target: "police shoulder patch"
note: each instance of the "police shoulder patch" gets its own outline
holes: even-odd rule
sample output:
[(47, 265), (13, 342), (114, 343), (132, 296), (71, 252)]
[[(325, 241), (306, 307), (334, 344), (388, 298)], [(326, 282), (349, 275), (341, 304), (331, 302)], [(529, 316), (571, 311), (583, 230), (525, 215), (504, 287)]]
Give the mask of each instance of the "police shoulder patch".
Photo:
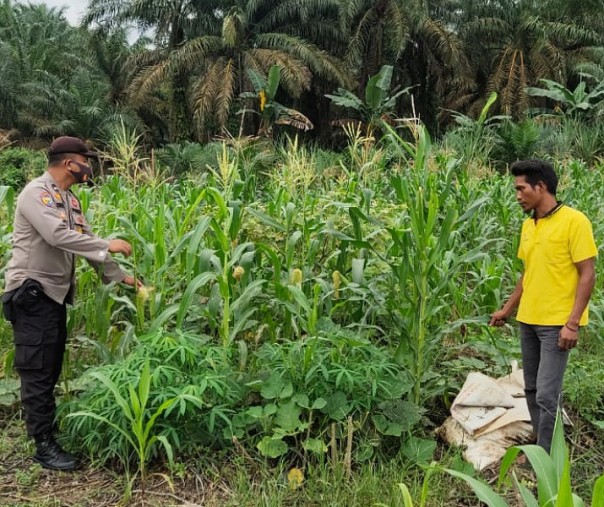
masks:
[(48, 207), (52, 207), (53, 203), (53, 199), (48, 191), (42, 191), (39, 196), (41, 201), (44, 205)]

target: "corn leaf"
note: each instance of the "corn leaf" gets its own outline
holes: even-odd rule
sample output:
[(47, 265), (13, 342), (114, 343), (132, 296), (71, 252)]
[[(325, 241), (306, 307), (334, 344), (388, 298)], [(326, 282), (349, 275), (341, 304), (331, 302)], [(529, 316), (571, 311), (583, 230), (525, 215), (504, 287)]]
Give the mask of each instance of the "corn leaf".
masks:
[(442, 469), (451, 475), (463, 480), (472, 488), (478, 499), (485, 503), (490, 507), (509, 507), (505, 500), (500, 496), (490, 487), (485, 483), (463, 473), (450, 469)]
[(189, 283), (184, 293), (177, 312), (177, 327), (181, 328), (187, 314), (193, 301), (194, 294), (201, 288), (216, 278), (215, 273), (207, 272), (199, 275)]
[(526, 445), (519, 447), (526, 455), (537, 477), (538, 494), (540, 503), (542, 504), (553, 499), (557, 492), (558, 488), (558, 480), (556, 470), (553, 461), (547, 453), (542, 447), (535, 445)]
[(598, 506), (604, 506), (604, 473), (596, 481), (594, 485), (592, 500), (591, 504), (593, 507)]
[[(558, 411), (553, 434), (550, 455), (555, 468), (558, 480), (561, 480), (568, 464), (568, 450), (564, 438), (563, 425), (560, 413)], [(570, 476), (569, 481), (570, 483)]]

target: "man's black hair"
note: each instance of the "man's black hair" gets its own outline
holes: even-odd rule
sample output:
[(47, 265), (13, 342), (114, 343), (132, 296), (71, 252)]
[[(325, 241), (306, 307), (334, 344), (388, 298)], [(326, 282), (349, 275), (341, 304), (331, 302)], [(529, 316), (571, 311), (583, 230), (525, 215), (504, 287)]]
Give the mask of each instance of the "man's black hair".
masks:
[(555, 196), (557, 191), (558, 179), (553, 167), (549, 162), (539, 159), (534, 159), (530, 160), (523, 160), (515, 162), (511, 167), (511, 173), (515, 176), (525, 176), (526, 182), (534, 188), (540, 181), (543, 182), (546, 188), (551, 195)]
[(68, 158), (72, 158), (72, 154), (68, 153), (56, 153), (58, 154), (54, 154), (48, 155), (48, 165), (50, 166), (54, 166), (58, 164), (64, 160)]

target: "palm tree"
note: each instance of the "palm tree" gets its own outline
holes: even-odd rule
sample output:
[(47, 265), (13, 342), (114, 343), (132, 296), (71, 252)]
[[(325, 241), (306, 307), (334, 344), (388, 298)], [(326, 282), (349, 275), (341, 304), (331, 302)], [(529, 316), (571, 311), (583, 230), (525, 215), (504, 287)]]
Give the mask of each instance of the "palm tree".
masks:
[(455, 31), (450, 21), (457, 7), (456, 3), (438, 0), (405, 0), (405, 8), (410, 20), (410, 28), (409, 39), (397, 63), (403, 86), (417, 86), (413, 91), (415, 112), (432, 131), (438, 127), (438, 117), (442, 107), (472, 82), (470, 67), (463, 43)]
[[(251, 69), (266, 74), (272, 65), (278, 65), (281, 69), (281, 83), (285, 91), (294, 98), (310, 88), (311, 78), (315, 76), (340, 84), (349, 84), (349, 77), (340, 61), (314, 44), (292, 33), (295, 22), (305, 19), (305, 8), (316, 1), (262, 0), (251, 1), (235, 0), (229, 8), (214, 12), (222, 27), (219, 35), (203, 35), (187, 41), (175, 50), (156, 53), (157, 60), (137, 76), (131, 88), (134, 103), (139, 103), (164, 85), (168, 76), (176, 74), (190, 75), (190, 105), (200, 137), (207, 137), (209, 132), (226, 129), (232, 102), (240, 93), (253, 90), (244, 70)], [(312, 23), (313, 19), (307, 18), (306, 23)]]
[(537, 85), (540, 79), (548, 79), (567, 84), (570, 51), (587, 47), (598, 42), (598, 36), (592, 31), (566, 21), (549, 21), (547, 13), (543, 13), (543, 3), (535, 0), (483, 0), (465, 2), (460, 19), (460, 34), (466, 43), (474, 68), (488, 70), (484, 75), (477, 75), (478, 95), (463, 97), (467, 104), (473, 102), (475, 110), (482, 104), (486, 95), (495, 90), (500, 96), (499, 110), (517, 119), (524, 115), (529, 105), (529, 97), (526, 92), (526, 87)]
[(136, 115), (129, 115), (127, 111), (112, 106), (107, 99), (110, 85), (97, 74), (83, 66), (79, 66), (68, 79), (46, 72), (40, 74), (37, 80), (24, 83), (23, 88), (29, 99), (21, 104), (18, 116), (19, 123), (26, 132), (30, 132), (36, 136), (48, 138), (63, 135), (70, 135), (102, 141), (106, 130), (121, 121), (141, 129), (141, 124)]
[(25, 87), (27, 83), (34, 82), (44, 75), (69, 76), (74, 68), (85, 64), (85, 59), (75, 48), (83, 46), (82, 35), (65, 20), (62, 10), (51, 9), (44, 5), (35, 5), (11, 4), (10, 0), (5, 0), (0, 6), (0, 88), (0, 127), (11, 128), (24, 128), (19, 122), (19, 111), (23, 105), (29, 102), (28, 92)]
[(571, 22), (578, 26), (588, 28), (600, 33), (604, 32), (604, 18), (601, 14), (604, 10), (604, 0), (582, 0), (579, 2), (570, 2), (567, 0), (546, 0), (542, 3), (543, 7), (542, 12), (547, 15), (551, 21)]
[(203, 33), (211, 33), (216, 31), (216, 13), (226, 5), (225, 0), (90, 0), (88, 7), (88, 11), (83, 21), (85, 25), (97, 24), (105, 30), (123, 29), (126, 24), (131, 23), (142, 32), (152, 31), (157, 46), (171, 49), (175, 49), (191, 38)]
[[(139, 32), (152, 33), (156, 50), (134, 55), (125, 65), (128, 70), (136, 72), (142, 67), (156, 64), (188, 41), (202, 34), (217, 34), (219, 26), (215, 15), (224, 7), (225, 1), (219, 0), (91, 0), (84, 21), (85, 25), (97, 24), (105, 32), (111, 32), (117, 29), (122, 29), (129, 23), (133, 24)], [(153, 97), (147, 95), (147, 100), (134, 106), (138, 109), (145, 109), (147, 117), (159, 119), (163, 114), (168, 117), (168, 136), (171, 141), (189, 138), (191, 134), (189, 118), (191, 113), (188, 108), (187, 91), (189, 77), (187, 73), (175, 71), (163, 76), (170, 84)], [(162, 106), (167, 101), (167, 107)]]
[(169, 125), (166, 120), (169, 116), (168, 104), (170, 97), (157, 94), (135, 108), (129, 103), (128, 88), (133, 78), (141, 69), (140, 61), (147, 52), (147, 47), (150, 41), (146, 36), (140, 37), (133, 45), (129, 42), (127, 29), (123, 27), (109, 30), (101, 29), (92, 30), (89, 45), (94, 66), (102, 75), (102, 79), (108, 82), (106, 100), (113, 108), (127, 113), (132, 118), (138, 117), (144, 124), (144, 128), (138, 127), (138, 133), (146, 132), (154, 142), (161, 143), (169, 137)]
[(358, 73), (359, 83), (359, 90), (363, 90), (370, 76), (377, 74), (383, 65), (394, 65), (402, 53), (409, 39), (410, 21), (402, 2), (398, 0), (342, 0), (342, 19), (349, 34), (349, 41), (346, 53), (346, 61), (349, 67)]
[[(462, 43), (446, 21), (453, 11), (450, 2), (419, 0), (341, 0), (344, 13), (342, 17), (347, 25), (350, 39), (346, 55), (346, 61), (357, 77), (359, 94), (364, 89), (370, 76), (376, 74), (383, 65), (393, 65), (395, 70), (395, 83), (400, 86), (414, 86), (412, 93), (415, 99), (415, 111), (429, 126), (434, 126), (439, 108), (447, 95), (454, 93), (468, 80), (469, 68)], [(404, 114), (400, 108), (399, 114)]]

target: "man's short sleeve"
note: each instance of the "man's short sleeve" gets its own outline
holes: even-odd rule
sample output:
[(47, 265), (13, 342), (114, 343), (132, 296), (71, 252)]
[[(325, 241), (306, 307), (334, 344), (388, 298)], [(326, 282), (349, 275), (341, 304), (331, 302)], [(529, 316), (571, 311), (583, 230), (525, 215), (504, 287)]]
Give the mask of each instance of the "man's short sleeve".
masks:
[(577, 263), (593, 257), (596, 257), (598, 252), (593, 235), (592, 226), (589, 220), (584, 215), (580, 215), (574, 222), (572, 228), (571, 226), (569, 245), (572, 262)]
[(518, 246), (517, 257), (523, 261), (527, 260), (526, 259), (526, 253), (524, 245), (525, 245), (526, 223), (527, 222), (524, 222), (522, 228)]

